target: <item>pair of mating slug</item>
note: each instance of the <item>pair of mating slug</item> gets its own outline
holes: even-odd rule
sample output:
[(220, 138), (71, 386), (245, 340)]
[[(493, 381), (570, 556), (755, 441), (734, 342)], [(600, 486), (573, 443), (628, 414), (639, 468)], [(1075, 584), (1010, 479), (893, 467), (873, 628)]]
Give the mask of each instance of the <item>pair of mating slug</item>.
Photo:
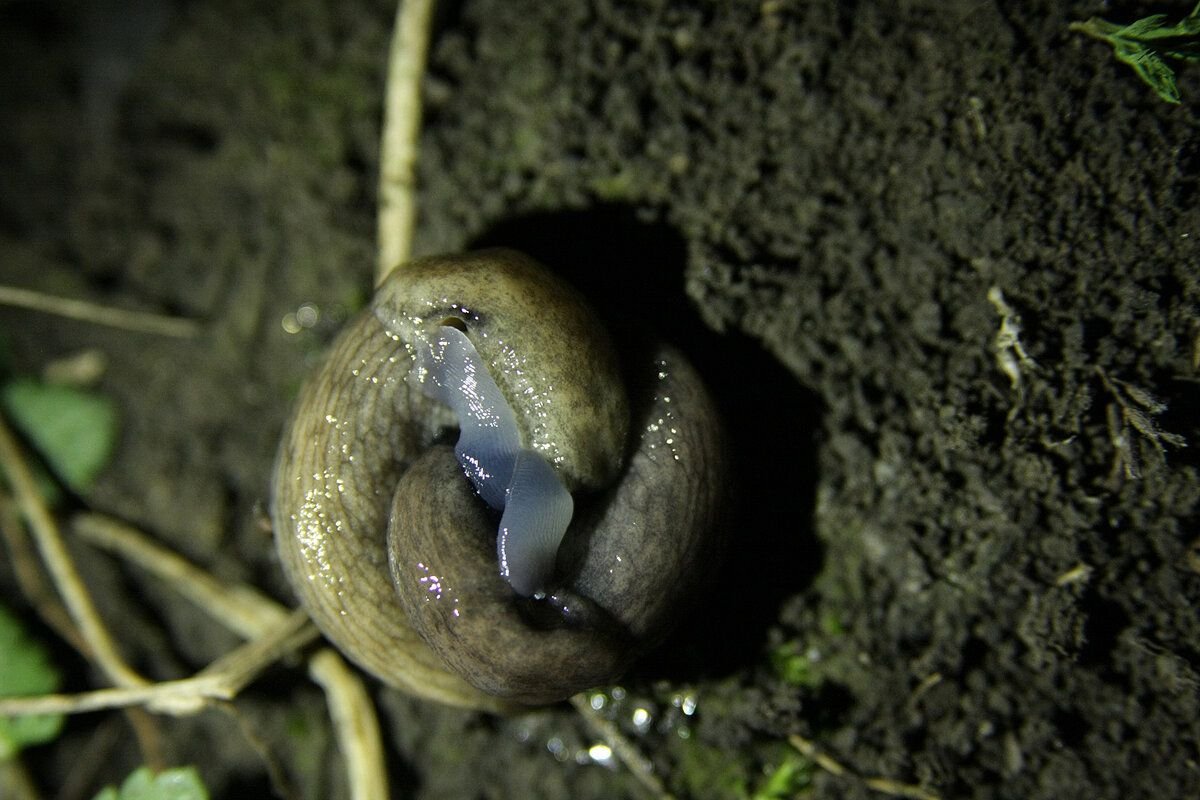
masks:
[[(723, 433), (712, 402), (693, 368), (673, 349), (660, 343), (620, 359), (602, 325), (580, 295), (535, 261), (514, 251), (494, 250), (418, 260), (395, 271), (380, 284), (368, 308), (339, 335), (326, 361), (303, 387), (280, 447), (274, 475), (272, 510), (277, 546), (287, 577), (319, 629), (353, 660), (391, 686), (450, 705), (493, 711), (560, 700), (578, 691), (615, 680), (635, 658), (661, 639), (698, 589), (719, 549), (717, 518), (725, 490)], [(454, 448), (445, 442), (455, 427), (461, 432)]]

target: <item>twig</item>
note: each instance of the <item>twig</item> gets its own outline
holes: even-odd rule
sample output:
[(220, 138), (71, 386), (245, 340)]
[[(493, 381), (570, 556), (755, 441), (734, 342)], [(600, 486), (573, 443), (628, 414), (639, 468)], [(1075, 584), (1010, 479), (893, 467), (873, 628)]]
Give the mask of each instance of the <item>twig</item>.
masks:
[(19, 508), (26, 518), (44, 562), (73, 620), (91, 649), (99, 666), (116, 685), (127, 687), (145, 686), (147, 681), (126, 664), (98, 614), (67, 550), (57, 525), (35, 484), (33, 477), (7, 424), (0, 418), (0, 465), (13, 491)]
[(71, 521), (71, 530), (82, 539), (107, 551), (112, 552), (137, 565), (166, 583), (228, 629), (247, 639), (254, 638), (283, 622), (288, 614), (288, 610), (249, 585), (224, 583), (129, 525), (101, 514), (88, 512), (76, 515)]
[(886, 778), (864, 778), (865, 785), (873, 790), (890, 796), (906, 798), (910, 800), (941, 800), (938, 796), (919, 787), (894, 781)]
[(73, 694), (52, 694), (15, 698), (0, 698), (0, 716), (18, 716), (52, 714), (74, 714), (158, 703), (158, 710), (177, 715), (195, 712), (206, 699), (230, 699), (232, 695), (226, 686), (208, 676), (202, 678), (194, 676), (184, 679), (128, 688), (108, 688)]
[(4, 539), (15, 578), (22, 593), (33, 606), (43, 621), (61, 638), (69, 644), (86, 659), (93, 659), (91, 648), (75, 626), (67, 610), (54, 592), (41, 568), (12, 498), (6, 493), (0, 493), (0, 535)]
[(335, 651), (329, 648), (324, 648), (310, 658), (309, 673), (312, 679), (324, 689), (333, 723), (344, 756), (353, 800), (377, 800), (388, 797), (387, 778), (378, 721), (373, 704), (361, 680)]
[(429, 42), (433, 0), (400, 0), (389, 53), (384, 104), (383, 129), (381, 134), (377, 229), (378, 244), (377, 283), (410, 257), (416, 216), (415, 189), (415, 169), (421, 120), (421, 82), (424, 74)]
[(48, 313), (63, 317), (131, 331), (181, 338), (194, 338), (201, 332), (201, 325), (195, 320), (103, 306), (80, 300), (60, 297), (17, 287), (0, 285), (0, 304)]
[[(78, 514), (72, 521), (72, 529), (86, 540), (124, 557), (170, 585), (232, 631), (249, 638), (278, 627), (289, 615), (288, 610), (248, 585), (221, 582), (130, 526), (99, 514)], [(346, 762), (352, 797), (359, 800), (387, 797), (387, 776), (378, 726), (373, 705), (360, 678), (330, 648), (323, 648), (310, 658), (309, 675), (325, 690), (336, 737)]]
[[(0, 534), (5, 540), (19, 588), (24, 595), (32, 604), (43, 621), (88, 661), (95, 661), (93, 652), (75, 624), (40, 567), (28, 535), (11, 497), (0, 492)], [(163, 764), (161, 735), (154, 717), (139, 708), (127, 708), (124, 715), (136, 738), (145, 763), (153, 768), (161, 769)], [(62, 796), (75, 796), (64, 788)]]
[(283, 654), (302, 647), (319, 635), (304, 612), (298, 611), (290, 616), (286, 624), (230, 652), (190, 678), (135, 687), (104, 689), (70, 695), (56, 694), (22, 698), (0, 698), (0, 716), (19, 716), (35, 714), (77, 713), (139, 705), (143, 705), (157, 712), (177, 716), (191, 715), (204, 708), (208, 699), (229, 700)]
[(889, 796), (905, 798), (909, 800), (940, 800), (939, 796), (918, 786), (903, 783), (884, 777), (865, 777), (859, 775), (820, 750), (815, 743), (797, 734), (788, 736), (788, 742), (803, 755), (810, 759), (818, 766), (836, 777), (846, 777), (861, 780), (865, 786), (872, 790)]
[(788, 737), (789, 743), (803, 755), (831, 774), (839, 777), (847, 774), (848, 770), (836, 760), (820, 751), (813, 742), (804, 738), (796, 733)]
[(662, 800), (669, 800), (673, 798), (654, 772), (653, 764), (625, 737), (614, 723), (600, 715), (590, 704), (588, 695), (585, 691), (569, 698), (571, 703), (592, 731), (606, 743), (617, 757), (651, 795)]
[[(254, 639), (231, 651), (215, 661), (196, 675), (196, 679), (208, 678), (225, 687), (229, 692), (229, 699), (235, 696), (265, 669), (287, 654), (297, 651), (321, 636), (304, 609), (297, 609), (289, 614), (282, 623), (264, 630)], [(157, 704), (152, 704), (151, 709), (161, 710)]]

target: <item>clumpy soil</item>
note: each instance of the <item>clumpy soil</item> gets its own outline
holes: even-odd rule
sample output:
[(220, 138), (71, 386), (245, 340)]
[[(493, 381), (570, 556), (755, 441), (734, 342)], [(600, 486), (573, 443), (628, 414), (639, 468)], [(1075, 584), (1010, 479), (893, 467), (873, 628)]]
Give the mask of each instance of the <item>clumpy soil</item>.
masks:
[[(1180, 67), (1181, 106), (1164, 104), (1104, 45), (1068, 31), (1068, 23), (1100, 14), (1126, 22), (1160, 10), (1182, 18), (1191, 4), (1068, 2), (565, 2), (473, 0), (441, 4), (433, 41), (420, 165), (418, 253), (503, 243), (530, 251), (576, 282), (611, 316), (658, 328), (693, 355), (729, 420), (736, 466), (735, 546), (713, 590), (660, 651), (600, 699), (678, 797), (747, 797), (781, 764), (796, 771), (786, 796), (877, 798), (866, 778), (882, 778), (945, 798), (1165, 798), (1200, 794), (1200, 483), (1198, 471), (1200, 67)], [(4, 308), (1, 319), (8, 374), (29, 374), (87, 348), (107, 357), (97, 388), (121, 408), (119, 449), (101, 479), (62, 510), (99, 509), (140, 525), (224, 579), (251, 582), (288, 601), (263, 514), (275, 443), (296, 386), (371, 286), (381, 84), (392, 10), (387, 2), (44, 2), (0, 3), (0, 281), (46, 292), (204, 320), (204, 335), (181, 341)], [(294, 664), (271, 672), (226, 711), (156, 721), (144, 751), (121, 714), (74, 717), (59, 740), (24, 756), (47, 796), (87, 797), (141, 763), (196, 764), (216, 796), (346, 797), (320, 694)], [(629, 773), (597, 763), (596, 739), (567, 705), (506, 719), (443, 709), (370, 684), (380, 706), (397, 797), (639, 797)], [(80, 564), (132, 662), (154, 678), (186, 676), (234, 645), (235, 639), (138, 570), (79, 546)], [(100, 684), (99, 676), (39, 626), (4, 560), (0, 592), (52, 646), (72, 691)], [(796, 733), (848, 768), (841, 776), (814, 765), (787, 742)], [(316, 322), (291, 334), (282, 322), (308, 303)]]

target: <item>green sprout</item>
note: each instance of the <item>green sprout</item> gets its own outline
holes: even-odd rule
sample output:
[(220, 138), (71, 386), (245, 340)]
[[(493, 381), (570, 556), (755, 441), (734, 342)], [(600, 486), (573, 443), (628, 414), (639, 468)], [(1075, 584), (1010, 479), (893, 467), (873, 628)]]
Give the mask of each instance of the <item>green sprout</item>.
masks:
[(1166, 102), (1180, 104), (1180, 96), (1174, 73), (1164, 58), (1186, 61), (1200, 61), (1200, 2), (1189, 15), (1175, 25), (1166, 25), (1166, 14), (1153, 15), (1123, 26), (1094, 17), (1084, 22), (1072, 22), (1068, 28), (1108, 43), (1113, 47), (1117, 59), (1127, 64)]

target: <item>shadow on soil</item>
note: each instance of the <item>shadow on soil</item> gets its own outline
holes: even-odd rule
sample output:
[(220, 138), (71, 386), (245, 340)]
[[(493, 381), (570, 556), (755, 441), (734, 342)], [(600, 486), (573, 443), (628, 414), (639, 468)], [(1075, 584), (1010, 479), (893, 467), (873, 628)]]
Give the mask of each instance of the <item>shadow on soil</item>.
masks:
[[(822, 555), (810, 525), (816, 480), (815, 449), (806, 431), (817, 429), (820, 409), (816, 398), (799, 387), (785, 369), (756, 342), (734, 334), (718, 334), (706, 327), (684, 293), (685, 246), (682, 238), (667, 224), (641, 222), (628, 207), (607, 206), (587, 211), (537, 214), (506, 220), (471, 243), (473, 247), (505, 246), (522, 250), (548, 265), (577, 287), (609, 323), (616, 340), (649, 328), (681, 349), (704, 376), (728, 427), (734, 500), (728, 519), (730, 546), (712, 585), (670, 638), (635, 669), (646, 679), (694, 680), (702, 676), (729, 674), (758, 661), (768, 625), (776, 618), (780, 603), (806, 586), (818, 570)], [(783, 417), (814, 420), (806, 426), (775, 424)]]

